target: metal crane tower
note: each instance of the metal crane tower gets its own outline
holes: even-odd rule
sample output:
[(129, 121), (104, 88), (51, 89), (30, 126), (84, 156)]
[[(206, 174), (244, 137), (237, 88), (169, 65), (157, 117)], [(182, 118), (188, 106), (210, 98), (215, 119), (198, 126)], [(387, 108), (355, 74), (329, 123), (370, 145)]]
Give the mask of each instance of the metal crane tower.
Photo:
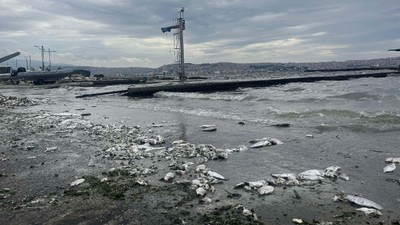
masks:
[(178, 13), (179, 13), (179, 18), (177, 18), (174, 25), (166, 27), (162, 27), (161, 30), (163, 33), (167, 32), (171, 32), (172, 29), (177, 29), (178, 31), (174, 34), (178, 43), (175, 47), (175, 49), (178, 49), (177, 62), (178, 60), (180, 72), (179, 73), (179, 78), (181, 81), (187, 79), (185, 72), (184, 61), (184, 49), (183, 34), (183, 30), (185, 30), (184, 9), (183, 7)]

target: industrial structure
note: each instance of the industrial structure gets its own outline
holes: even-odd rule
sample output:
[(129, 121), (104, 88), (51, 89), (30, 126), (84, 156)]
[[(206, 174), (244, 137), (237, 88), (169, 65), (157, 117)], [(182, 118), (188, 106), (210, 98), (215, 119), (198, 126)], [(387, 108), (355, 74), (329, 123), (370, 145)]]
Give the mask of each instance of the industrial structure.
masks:
[[(20, 55), (20, 52), (16, 52), (14, 53), (0, 58), (0, 63), (2, 63), (8, 60)], [(4, 67), (0, 66), (0, 74), (9, 74), (13, 71), (11, 71), (11, 66), (8, 66)]]
[(178, 13), (179, 13), (179, 17), (175, 20), (175, 24), (171, 26), (166, 27), (162, 27), (161, 30), (163, 33), (167, 32), (171, 32), (172, 29), (177, 29), (177, 32), (175, 33), (174, 34), (176, 42), (175, 43), (175, 47), (178, 51), (177, 57), (177, 61), (179, 66), (179, 73), (178, 71), (179, 79), (182, 81), (187, 79), (185, 72), (184, 59), (184, 47), (183, 34), (183, 30), (185, 30), (184, 9), (183, 7)]

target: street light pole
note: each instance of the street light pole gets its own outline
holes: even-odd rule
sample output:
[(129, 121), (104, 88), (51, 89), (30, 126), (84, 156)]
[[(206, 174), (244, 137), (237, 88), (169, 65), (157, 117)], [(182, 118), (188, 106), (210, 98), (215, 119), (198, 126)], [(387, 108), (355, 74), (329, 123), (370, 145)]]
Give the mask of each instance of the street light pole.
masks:
[(51, 52), (57, 52), (55, 51), (51, 51), (49, 47), (48, 49), (49, 59), (49, 71), (51, 71)]
[(40, 50), (41, 50), (42, 64), (42, 72), (44, 69), (44, 53), (45, 51), (43, 45), (40, 47), (36, 45), (34, 46), (36, 47)]

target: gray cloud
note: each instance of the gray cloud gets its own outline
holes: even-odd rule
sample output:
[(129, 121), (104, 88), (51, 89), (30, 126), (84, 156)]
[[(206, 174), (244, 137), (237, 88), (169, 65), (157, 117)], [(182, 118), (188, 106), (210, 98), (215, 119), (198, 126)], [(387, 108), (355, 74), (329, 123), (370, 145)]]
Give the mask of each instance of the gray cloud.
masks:
[(33, 45), (41, 45), (58, 51), (52, 55), (52, 62), (97, 66), (138, 66), (155, 67), (174, 62), (172, 33), (162, 34), (159, 27), (172, 25), (181, 6), (186, 8), (185, 15), (187, 26), (185, 37), (187, 62), (195, 63), (229, 61), (236, 62), (277, 62), (326, 61), (397, 56), (385, 50), (400, 47), (400, 7), (395, 0), (318, 1), (314, 0), (293, 1), (251, 0), (206, 0), (202, 1), (156, 0), (152, 1), (124, 0), (120, 1), (104, 0), (66, 0), (62, 1), (48, 0), (0, 0), (0, 36), (0, 56), (18, 50), (39, 60), (40, 52)]

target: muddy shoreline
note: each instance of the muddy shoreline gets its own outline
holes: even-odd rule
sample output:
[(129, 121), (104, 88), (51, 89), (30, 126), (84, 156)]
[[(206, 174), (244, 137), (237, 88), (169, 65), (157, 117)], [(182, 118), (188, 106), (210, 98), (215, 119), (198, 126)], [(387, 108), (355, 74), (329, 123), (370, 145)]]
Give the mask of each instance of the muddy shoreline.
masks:
[[(222, 173), (224, 167), (234, 167), (236, 158), (245, 157), (257, 168), (257, 155), (261, 151), (252, 149), (240, 150), (240, 146), (232, 147), (229, 151), (200, 143), (176, 143), (174, 137), (170, 137), (157, 127), (168, 126), (167, 124), (153, 124), (149, 127), (96, 124), (90, 122), (78, 112), (70, 113), (29, 112), (29, 106), (36, 104), (52, 104), (45, 100), (36, 101), (15, 99), (23, 104), (14, 106), (7, 103), (1, 105), (0, 114), (1, 128), (0, 163), (1, 175), (0, 224), (292, 224), (294, 218), (302, 219), (305, 224), (399, 224), (399, 212), (394, 206), (382, 211), (382, 216), (366, 215), (356, 210), (354, 205), (343, 202), (333, 202), (332, 197), (343, 192), (347, 185), (359, 185), (340, 179), (327, 179), (293, 186), (276, 184), (274, 192), (268, 195), (260, 196), (257, 191), (234, 188), (242, 175), (233, 176), (234, 171)], [(204, 165), (209, 170), (219, 172), (225, 176), (226, 180), (213, 179), (196, 169), (200, 165)], [(399, 187), (397, 174), (390, 174), (385, 177), (391, 188), (398, 191)], [(196, 192), (199, 186), (193, 187), (193, 180), (199, 180), (207, 193), (202, 197)], [(279, 145), (266, 147), (274, 150), (276, 155), (283, 148)], [(272, 179), (270, 172), (266, 171), (258, 179)], [(72, 187), (71, 183), (79, 179), (85, 179), (84, 183)], [(376, 152), (363, 153), (365, 158), (372, 159)], [(175, 174), (173, 179), (166, 181), (164, 176), (171, 172)], [(302, 145), (299, 140), (284, 145), (290, 149), (290, 145)], [(352, 168), (357, 171), (358, 167), (366, 168), (361, 161)], [(353, 181), (351, 168), (343, 168)], [(344, 153), (338, 157), (357, 159), (354, 155), (348, 156)], [(307, 158), (307, 151), (298, 158)], [(245, 177), (243, 181), (254, 181)], [(330, 146), (323, 146), (321, 152)], [(191, 155), (194, 148), (197, 154)]]

